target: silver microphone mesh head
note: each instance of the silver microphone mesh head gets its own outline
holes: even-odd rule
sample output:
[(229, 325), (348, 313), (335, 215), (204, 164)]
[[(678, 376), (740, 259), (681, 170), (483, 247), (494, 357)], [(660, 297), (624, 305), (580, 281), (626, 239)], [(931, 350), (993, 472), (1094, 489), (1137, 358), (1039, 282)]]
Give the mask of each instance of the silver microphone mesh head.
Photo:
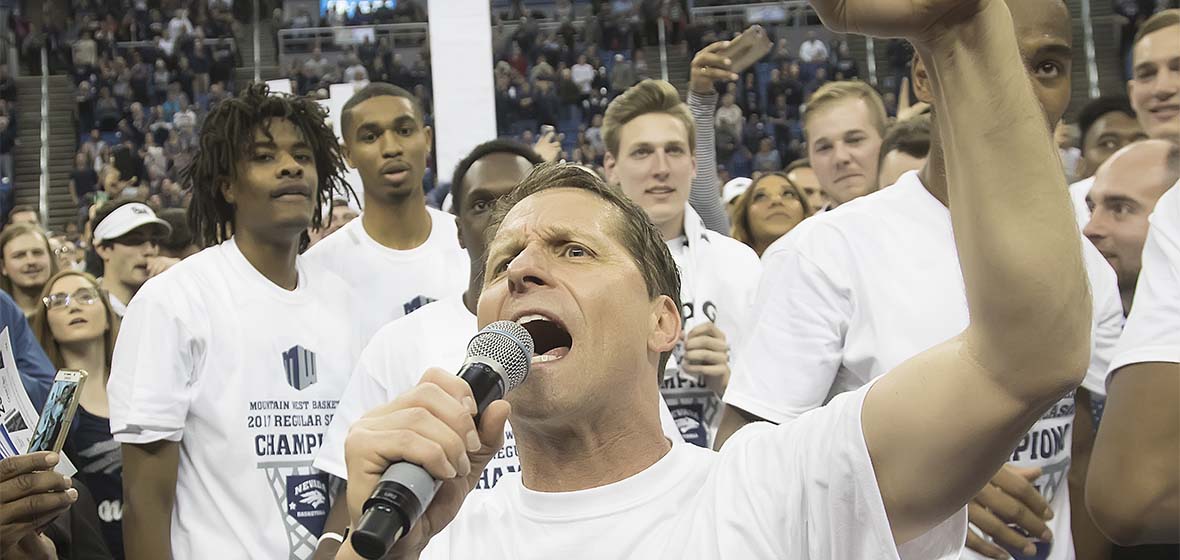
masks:
[(521, 325), (511, 321), (499, 321), (488, 325), (470, 340), (467, 350), (467, 358), (480, 357), (494, 361), (502, 367), (505, 375), (505, 392), (512, 390), (522, 382), (528, 374), (534, 346), (531, 336)]

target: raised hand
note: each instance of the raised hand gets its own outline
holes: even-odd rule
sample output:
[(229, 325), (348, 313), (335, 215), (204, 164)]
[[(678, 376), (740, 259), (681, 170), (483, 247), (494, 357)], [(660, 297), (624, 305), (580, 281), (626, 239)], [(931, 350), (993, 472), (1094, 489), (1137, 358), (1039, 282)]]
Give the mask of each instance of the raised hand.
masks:
[(715, 89), (714, 83), (720, 81), (735, 81), (740, 77), (730, 70), (731, 61), (721, 53), (729, 46), (730, 41), (717, 41), (701, 49), (694, 57), (691, 63), (690, 78), (690, 90), (700, 94), (712, 94)]

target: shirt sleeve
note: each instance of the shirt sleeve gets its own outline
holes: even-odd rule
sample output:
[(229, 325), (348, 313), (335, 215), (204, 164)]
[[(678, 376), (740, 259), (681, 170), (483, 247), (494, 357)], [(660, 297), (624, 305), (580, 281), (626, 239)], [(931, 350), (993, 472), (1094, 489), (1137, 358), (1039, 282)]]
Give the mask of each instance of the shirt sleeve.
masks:
[(1117, 346), (1110, 367), (1111, 373), (1126, 365), (1147, 362), (1180, 363), (1180, 187), (1174, 186), (1159, 201), (1151, 219), (1151, 224), (1142, 255), (1142, 267), (1136, 289), (1134, 303), (1123, 334)]
[(701, 218), (707, 229), (728, 236), (730, 232), (729, 218), (721, 202), (717, 173), (716, 149), (714, 131), (714, 117), (717, 94), (702, 95), (689, 90), (687, 97), (688, 105), (693, 117), (695, 126), (695, 136), (694, 155), (696, 159), (696, 173), (693, 179), (689, 200), (691, 206)]
[(336, 412), (325, 434), (323, 445), (313, 464), (314, 467), (342, 479), (347, 480), (347, 471), (345, 459), (344, 447), (349, 428), (368, 411), (387, 402), (397, 396), (373, 374), (383, 371), (380, 350), (386, 347), (386, 343), (369, 344), (362, 353), (346, 388), (337, 406)]
[[(724, 397), (726, 403), (766, 420), (782, 423), (823, 404), (829, 394), (842, 360), (843, 341), (852, 312), (850, 290), (833, 280), (830, 274), (792, 245), (769, 250), (762, 260), (763, 272), (755, 299), (752, 328), (738, 353), (732, 377)], [(779, 243), (793, 243), (793, 239), (780, 239)]]
[(1116, 351), (1116, 346), (1123, 332), (1125, 323), (1122, 302), (1114, 271), (1091, 244), (1085, 242), (1084, 247), (1094, 258), (1098, 272), (1103, 277), (1092, 280), (1092, 300), (1094, 304), (1093, 316), (1094, 326), (1092, 337), (1092, 349), (1090, 363), (1081, 387), (1092, 393), (1104, 397), (1109, 367)]
[(862, 429), (861, 412), (872, 382), (858, 390), (837, 396), (826, 406), (809, 412), (780, 427), (760, 422), (740, 429), (721, 451), (716, 479), (719, 526), (745, 526), (737, 542), (719, 542), (722, 551), (733, 545), (747, 551), (733, 557), (943, 559), (958, 558), (966, 539), (967, 521), (965, 508), (919, 537), (900, 546), (895, 542)]
[(121, 443), (144, 444), (163, 440), (180, 441), (190, 405), (196, 394), (197, 375), (205, 344), (176, 312), (183, 302), (170, 301), (159, 283), (146, 285), (128, 307), (115, 347), (108, 389), (112, 436)]

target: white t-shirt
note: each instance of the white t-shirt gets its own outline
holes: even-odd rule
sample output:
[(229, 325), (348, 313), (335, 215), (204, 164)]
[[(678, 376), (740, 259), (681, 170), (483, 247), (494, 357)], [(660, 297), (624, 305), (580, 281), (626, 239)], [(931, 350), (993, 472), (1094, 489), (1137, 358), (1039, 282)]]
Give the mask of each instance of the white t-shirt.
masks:
[(675, 441), (670, 452), (649, 468), (622, 481), (588, 490), (547, 494), (524, 488), (519, 474), (508, 475), (492, 492), (471, 493), (454, 521), (431, 541), (421, 556), (422, 560), (479, 558), (489, 560), (574, 559), (789, 559), (796, 560), (957, 558), (965, 540), (966, 515), (963, 511), (897, 551), (861, 428), (860, 415), (866, 389), (834, 399), (832, 404), (779, 427), (760, 422), (737, 431), (720, 453)]
[(821, 40), (817, 38), (802, 43), (799, 52), (800, 57), (803, 61), (808, 63), (825, 62), (829, 57), (827, 45)]
[[(830, 212), (810, 218), (773, 244), (763, 255), (764, 274), (755, 305), (757, 316), (747, 345), (743, 347), (724, 401), (762, 418), (782, 423), (821, 405), (837, 394), (858, 388), (910, 358), (961, 333), (968, 325), (967, 301), (949, 211), (923, 187), (916, 172), (908, 172), (892, 187), (849, 202)], [(1013, 465), (1042, 467), (1045, 474), (1035, 483), (1056, 513), (1050, 525), (1056, 538), (1050, 559), (1072, 558), (1067, 482), (1074, 407), (1072, 393), (1049, 410), (1021, 440), (1011, 458)], [(1124, 321), (1114, 271), (1088, 241), (1081, 242), (1094, 303), (1091, 362), (1083, 387), (1103, 396), (1107, 366)]]
[(256, 270), (231, 240), (191, 256), (144, 285), (128, 308), (117, 343), (108, 387), (112, 435), (122, 443), (142, 444), (164, 440), (181, 442), (175, 501), (171, 519), (172, 553), (177, 560), (218, 558), (310, 558), (327, 516), (327, 476), (311, 466), (361, 347), (345, 312), (349, 295), (343, 280), (301, 258), (297, 259), (298, 287), (293, 292), (281, 289)]
[(571, 79), (579, 88), (585, 94), (589, 94), (595, 74), (594, 68), (588, 64), (576, 64), (571, 67)]
[(1079, 225), (1079, 229), (1084, 230), (1091, 217), (1091, 212), (1087, 203), (1086, 199), (1095, 182), (1095, 178), (1092, 176), (1074, 183), (1069, 186), (1069, 193), (1075, 212), (1076, 217)]
[[(751, 326), (752, 308), (762, 268), (757, 254), (745, 244), (705, 228), (698, 215), (688, 206), (685, 217), (685, 236), (666, 242), (680, 272), (683, 331), (686, 335), (698, 326), (711, 321), (725, 334), (730, 350), (729, 356), (731, 368)], [(721, 399), (706, 385), (705, 380), (681, 370), (680, 363), (685, 351), (684, 343), (676, 346), (667, 364), (661, 384), (661, 391), (685, 441), (704, 447), (712, 447), (720, 419)]]
[(454, 216), (426, 207), (432, 222), (431, 232), (425, 242), (416, 248), (405, 250), (391, 249), (380, 244), (365, 231), (362, 218), (353, 220), (309, 249), (306, 254), (307, 260), (334, 272), (344, 279), (353, 293), (354, 308), (348, 312), (357, 325), (362, 346), (384, 325), (419, 308), (429, 302), (461, 294), (466, 289), (470, 271), (470, 261), (466, 252), (459, 246)]
[[(434, 366), (454, 373), (465, 359), (467, 345), (471, 338), (478, 333), (476, 317), (468, 311), (460, 295), (426, 305), (417, 312), (390, 323), (376, 333), (362, 353), (325, 437), (323, 446), (314, 463), (315, 467), (343, 479), (348, 479), (344, 456), (344, 443), (349, 427), (368, 411), (388, 402), (417, 385), (426, 370)], [(491, 489), (503, 475), (520, 470), (511, 425), (505, 425), (505, 446), (488, 464), (476, 490)], [(679, 433), (670, 413), (661, 399), (660, 415), (665, 434), (674, 441), (680, 440)]]
[(1132, 310), (1110, 366), (1111, 372), (1130, 364), (1146, 362), (1169, 362), (1180, 363), (1180, 181), (1159, 198), (1150, 220), (1150, 227), (1142, 256), (1142, 267), (1137, 284)]

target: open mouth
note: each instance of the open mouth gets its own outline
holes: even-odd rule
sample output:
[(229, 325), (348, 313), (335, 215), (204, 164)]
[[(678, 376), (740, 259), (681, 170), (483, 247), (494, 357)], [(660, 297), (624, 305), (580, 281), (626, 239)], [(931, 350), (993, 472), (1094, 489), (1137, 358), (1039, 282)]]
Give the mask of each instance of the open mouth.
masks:
[(88, 323), (86, 319), (79, 317), (70, 321), (68, 324), (70, 326), (78, 325)]
[(1151, 113), (1158, 118), (1163, 119), (1173, 119), (1180, 115), (1180, 105), (1162, 105), (1151, 109), (1150, 112)]
[(535, 365), (559, 360), (567, 355), (572, 347), (572, 338), (567, 329), (557, 321), (540, 314), (528, 314), (519, 318), (515, 321), (527, 330), (533, 339), (534, 353), (530, 362)]

